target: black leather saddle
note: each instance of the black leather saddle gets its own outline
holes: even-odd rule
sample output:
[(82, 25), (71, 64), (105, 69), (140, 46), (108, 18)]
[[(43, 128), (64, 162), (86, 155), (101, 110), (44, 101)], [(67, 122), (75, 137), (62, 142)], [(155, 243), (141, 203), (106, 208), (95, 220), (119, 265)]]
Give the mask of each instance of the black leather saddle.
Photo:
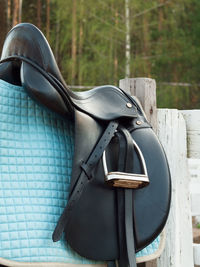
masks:
[(98, 87), (86, 92), (76, 93), (68, 89), (57, 66), (52, 52), (47, 41), (41, 31), (31, 24), (23, 23), (14, 27), (8, 34), (5, 41), (0, 62), (0, 78), (14, 84), (23, 85), (31, 97), (54, 112), (65, 118), (71, 118), (71, 122), (75, 124), (75, 148), (70, 192), (68, 203), (59, 220), (52, 237), (54, 241), (58, 241), (64, 232), (66, 239), (72, 248), (82, 256), (90, 259), (108, 261), (108, 266), (115, 266), (117, 260), (120, 267), (136, 267), (135, 253), (150, 244), (161, 232), (166, 222), (170, 208), (171, 190), (170, 172), (164, 151), (143, 112), (136, 100), (119, 88), (110, 85)]

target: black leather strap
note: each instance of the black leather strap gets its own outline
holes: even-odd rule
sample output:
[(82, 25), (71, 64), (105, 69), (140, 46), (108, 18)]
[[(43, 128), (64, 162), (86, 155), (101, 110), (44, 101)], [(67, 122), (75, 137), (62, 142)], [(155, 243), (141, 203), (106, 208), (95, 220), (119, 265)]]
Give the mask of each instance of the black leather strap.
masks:
[[(118, 199), (118, 205), (121, 204), (118, 207), (119, 219), (118, 225), (120, 229), (119, 232), (120, 252), (119, 267), (137, 267), (136, 262), (134, 241), (133, 220), (133, 189), (124, 189), (124, 195), (125, 199), (123, 201), (118, 191), (118, 197), (120, 196), (120, 199)], [(133, 172), (133, 157), (134, 147), (130, 133), (124, 128), (120, 128), (121, 137), (119, 133), (118, 136), (120, 145), (119, 160), (119, 171), (123, 171), (128, 172)], [(125, 233), (125, 239), (123, 236), (122, 224), (124, 221)], [(121, 202), (124, 202), (124, 212), (122, 212)], [(125, 222), (122, 217), (124, 214)], [(119, 214), (122, 213), (122, 216)], [(125, 162), (124, 159), (122, 159), (125, 158)], [(124, 165), (123, 163), (124, 160)]]
[(133, 190), (131, 189), (125, 189), (125, 227), (126, 239), (127, 253), (129, 265), (129, 267), (134, 267), (138, 266), (136, 264), (135, 245), (134, 242), (135, 242), (134, 238), (133, 223)]
[[(82, 170), (82, 171), (78, 180), (77, 184), (68, 201), (68, 203), (63, 212), (61, 216), (53, 233), (52, 238), (54, 242), (58, 241), (61, 237), (64, 230), (67, 224), (67, 217), (70, 218), (70, 214), (69, 214), (73, 207), (73, 206), (80, 197), (85, 185), (91, 177), (91, 173), (93, 169), (99, 160), (102, 156), (103, 152), (106, 148), (107, 146), (110, 142), (118, 126), (118, 122), (112, 121), (108, 124), (108, 125), (106, 129), (95, 147), (91, 153), (86, 163), (83, 162), (81, 166)], [(65, 215), (68, 213), (68, 216)]]
[[(129, 267), (137, 267), (136, 263), (135, 246), (135, 242), (134, 233), (133, 228), (134, 230), (133, 223), (134, 212), (133, 201), (133, 189), (125, 189), (125, 226), (126, 240), (127, 252)], [(122, 129), (122, 131), (125, 137), (127, 145), (126, 162), (125, 168), (125, 172), (132, 172), (134, 171), (133, 160), (134, 146), (131, 135), (127, 129)]]
[[(119, 266), (127, 266), (128, 262), (127, 261), (127, 250), (126, 246), (125, 229), (125, 204), (124, 189), (122, 188), (117, 188), (117, 202), (118, 222), (118, 230), (119, 250), (119, 257), (118, 262)], [(124, 137), (121, 132), (117, 131), (116, 136), (118, 138), (119, 146), (118, 166), (118, 171), (120, 172), (124, 172), (125, 168), (126, 152), (126, 141)]]
[(86, 163), (83, 162), (81, 166), (81, 167), (84, 171), (90, 180), (91, 176), (91, 173), (94, 167), (102, 156), (103, 152), (106, 148), (110, 142), (118, 126), (118, 122), (112, 121), (108, 124), (108, 125), (106, 129), (100, 139), (92, 152), (89, 157)]

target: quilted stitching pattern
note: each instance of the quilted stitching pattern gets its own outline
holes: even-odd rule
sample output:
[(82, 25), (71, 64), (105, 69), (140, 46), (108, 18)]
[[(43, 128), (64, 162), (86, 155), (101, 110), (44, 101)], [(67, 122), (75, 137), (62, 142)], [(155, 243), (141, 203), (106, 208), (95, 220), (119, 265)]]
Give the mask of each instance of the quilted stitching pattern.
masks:
[[(65, 262), (79, 264), (84, 264), (92, 262), (81, 257), (71, 250), (63, 239), (57, 243), (53, 243), (51, 237), (56, 224), (67, 202), (72, 165), (73, 151), (73, 128), (69, 121), (65, 121), (36, 103), (28, 96), (23, 87), (15, 86), (0, 80), (0, 257), (11, 260), (27, 262)], [(157, 239), (149, 246), (137, 254), (137, 257), (151, 254), (157, 249), (159, 242)]]
[(54, 244), (51, 237), (56, 224), (67, 202), (72, 165), (73, 147), (73, 129), (70, 123), (59, 118), (36, 103), (29, 97), (22, 87), (14, 86), (0, 80), (0, 257), (12, 260), (21, 261), (34, 262), (32, 261), (43, 262), (47, 261), (78, 263), (87, 263), (90, 262), (80, 257), (71, 250), (63, 240)]
[(158, 236), (153, 242), (142, 250), (137, 253), (136, 252), (136, 256), (137, 258), (151, 255), (155, 253), (159, 248), (160, 242), (160, 236)]

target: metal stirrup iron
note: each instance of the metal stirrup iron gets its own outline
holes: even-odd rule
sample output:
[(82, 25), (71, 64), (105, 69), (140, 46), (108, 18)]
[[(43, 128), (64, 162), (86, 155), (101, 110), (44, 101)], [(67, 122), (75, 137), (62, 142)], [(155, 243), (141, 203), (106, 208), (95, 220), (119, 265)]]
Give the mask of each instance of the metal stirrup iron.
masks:
[(139, 147), (133, 139), (132, 140), (135, 148), (137, 153), (138, 153), (144, 174), (129, 173), (116, 171), (114, 172), (108, 172), (106, 160), (106, 154), (104, 150), (102, 158), (103, 160), (103, 165), (105, 176), (105, 180), (108, 184), (113, 186), (114, 187), (131, 188), (135, 189), (144, 187), (148, 185), (149, 183), (149, 179), (147, 171), (146, 163), (143, 155)]

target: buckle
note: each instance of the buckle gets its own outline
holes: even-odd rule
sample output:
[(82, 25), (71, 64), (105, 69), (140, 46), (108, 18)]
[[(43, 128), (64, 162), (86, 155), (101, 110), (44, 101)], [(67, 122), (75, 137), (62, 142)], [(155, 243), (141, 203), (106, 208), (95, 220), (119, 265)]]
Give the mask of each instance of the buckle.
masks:
[(134, 146), (139, 157), (143, 171), (143, 174), (130, 173), (122, 172), (114, 171), (116, 172), (108, 172), (106, 160), (106, 154), (104, 150), (103, 155), (104, 156), (102, 156), (105, 179), (106, 183), (114, 187), (128, 188), (135, 189), (141, 188), (147, 186), (149, 183), (149, 179), (147, 171), (146, 164), (144, 157), (139, 147), (133, 139)]

